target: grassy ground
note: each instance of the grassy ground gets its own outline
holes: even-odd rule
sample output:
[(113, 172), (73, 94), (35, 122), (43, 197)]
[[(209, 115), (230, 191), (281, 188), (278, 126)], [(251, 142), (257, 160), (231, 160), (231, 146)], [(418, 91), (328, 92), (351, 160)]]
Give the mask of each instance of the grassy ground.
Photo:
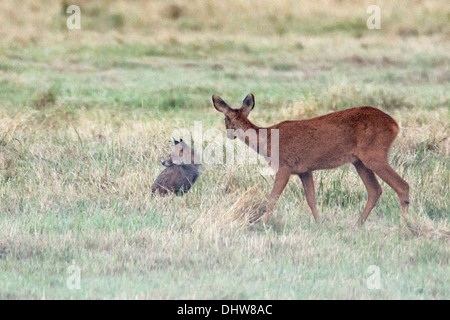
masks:
[[(54, 1), (2, 1), (0, 39), (0, 298), (172, 298), (285, 299), (338, 298), (449, 299), (450, 186), (450, 95), (448, 6), (445, 1), (381, 2), (382, 30), (367, 30), (366, 25), (368, 2), (338, 1), (235, 1), (213, 2), (121, 1), (78, 1), (82, 11), (82, 30), (70, 31), (65, 28), (67, 3)], [(367, 198), (364, 187), (352, 166), (315, 173), (318, 206), (322, 221), (315, 225), (298, 180), (292, 177), (267, 228), (248, 226), (244, 216), (266, 202), (274, 177), (263, 177), (253, 165), (205, 165), (200, 179), (185, 197), (150, 198), (150, 186), (161, 169), (160, 158), (169, 154), (173, 130), (192, 127), (194, 121), (202, 121), (202, 128), (224, 130), (223, 117), (212, 107), (211, 94), (218, 93), (236, 108), (249, 91), (256, 95), (256, 106), (249, 119), (262, 126), (288, 119), (301, 119), (360, 105), (372, 105), (390, 113), (402, 127), (390, 156), (392, 165), (411, 185), (411, 206), (407, 224), (399, 219), (400, 206), (394, 191), (381, 181), (384, 193), (363, 229), (354, 226)], [(80, 290), (69, 290), (66, 284), (72, 263), (81, 268)], [(381, 289), (371, 291), (367, 285), (371, 265), (379, 266)]]

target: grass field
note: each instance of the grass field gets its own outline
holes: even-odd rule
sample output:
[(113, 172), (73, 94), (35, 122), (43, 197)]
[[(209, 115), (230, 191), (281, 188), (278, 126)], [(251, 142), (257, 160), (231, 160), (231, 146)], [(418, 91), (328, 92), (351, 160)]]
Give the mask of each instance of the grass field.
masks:
[[(55, 1), (7, 0), (0, 3), (0, 223), (0, 299), (180, 299), (450, 299), (450, 24), (450, 9), (446, 1), (376, 1), (381, 9), (381, 30), (366, 29), (368, 1), (199, 1)], [(266, 202), (274, 177), (261, 176), (256, 165), (203, 165), (199, 180), (184, 197), (151, 198), (149, 188), (162, 167), (159, 160), (170, 153), (173, 130), (193, 127), (194, 121), (201, 121), (203, 128), (224, 130), (223, 116), (212, 107), (211, 96), (215, 92), (236, 108), (249, 91), (255, 94), (257, 104), (249, 119), (258, 125), (269, 125), (286, 119), (303, 119), (360, 105), (371, 105), (389, 113), (402, 127), (389, 158), (394, 169), (411, 184), (411, 203), (407, 223), (400, 218), (400, 206), (395, 192), (380, 180), (384, 193), (363, 228), (354, 226), (368, 196), (352, 165), (314, 173), (321, 223), (314, 223), (299, 180), (292, 177), (267, 227), (248, 226), (245, 216)], [(82, 15), (81, 30), (67, 30), (65, 7), (78, 3)], [(368, 288), (372, 264), (380, 269), (380, 289)], [(80, 269), (80, 290), (68, 288), (73, 264)]]

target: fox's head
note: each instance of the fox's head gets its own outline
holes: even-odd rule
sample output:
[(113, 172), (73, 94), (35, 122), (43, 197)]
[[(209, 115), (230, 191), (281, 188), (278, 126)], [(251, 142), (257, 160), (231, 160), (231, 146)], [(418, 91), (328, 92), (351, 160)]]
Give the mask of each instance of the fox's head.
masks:
[(247, 119), (250, 112), (255, 106), (255, 102), (254, 95), (250, 93), (246, 97), (243, 101), (241, 108), (237, 109), (232, 109), (223, 99), (216, 95), (213, 95), (212, 98), (213, 103), (216, 110), (224, 114), (225, 118), (225, 123), (227, 134), (228, 139), (235, 139), (236, 135), (232, 133), (234, 131), (243, 128), (245, 123), (246, 123), (250, 120)]
[(181, 139), (178, 141), (174, 139), (174, 146), (168, 158), (162, 161), (162, 165), (167, 166), (165, 167), (170, 167), (174, 165), (179, 165), (194, 164), (194, 150), (190, 147)]

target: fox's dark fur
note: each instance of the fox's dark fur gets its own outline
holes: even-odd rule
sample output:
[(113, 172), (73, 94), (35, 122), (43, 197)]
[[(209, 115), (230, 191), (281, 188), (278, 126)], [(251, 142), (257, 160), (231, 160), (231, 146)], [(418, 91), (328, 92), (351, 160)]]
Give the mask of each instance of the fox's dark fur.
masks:
[[(175, 141), (175, 147), (168, 159), (165, 160), (161, 163), (166, 167), (159, 175), (156, 179), (151, 188), (152, 194), (158, 193), (158, 194), (163, 195), (172, 194), (181, 195), (187, 192), (196, 181), (200, 173), (199, 170), (199, 164), (193, 164), (194, 156), (194, 152), (186, 143), (181, 140), (180, 142)], [(183, 152), (191, 152), (191, 163), (185, 164), (183, 161)]]
[(196, 165), (192, 164), (187, 165), (174, 165), (170, 167), (165, 168), (159, 175), (155, 181), (151, 188), (152, 193), (158, 192), (159, 194), (164, 195), (171, 193), (175, 194), (180, 195), (187, 192), (195, 182), (199, 175), (199, 170)]

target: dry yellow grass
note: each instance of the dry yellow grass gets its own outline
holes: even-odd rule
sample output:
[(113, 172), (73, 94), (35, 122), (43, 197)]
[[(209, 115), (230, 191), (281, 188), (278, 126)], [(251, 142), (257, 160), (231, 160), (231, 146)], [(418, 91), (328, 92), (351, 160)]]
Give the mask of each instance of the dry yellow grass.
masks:
[[(82, 10), (82, 32), (67, 34), (65, 27), (65, 20), (68, 15), (64, 11), (70, 3), (66, 1), (34, 0), (7, 0), (2, 2), (0, 17), (3, 26), (0, 32), (1, 43), (12, 43), (16, 45), (39, 44), (47, 44), (55, 41), (71, 43), (109, 43), (114, 40), (129, 42), (137, 41), (152, 42), (182, 41), (199, 39), (243, 40), (252, 41), (252, 37), (291, 36), (304, 30), (321, 34), (320, 26), (311, 26), (318, 17), (329, 23), (324, 23), (325, 29), (331, 31), (347, 23), (364, 22), (367, 18), (366, 8), (374, 1), (343, 1), (333, 0), (305, 1), (283, 0), (277, 1), (263, 0), (215, 2), (198, 0), (188, 1), (139, 0), (135, 1), (94, 1), (81, 0), (76, 3)], [(393, 42), (398, 35), (444, 35), (448, 39), (449, 29), (446, 17), (448, 10), (445, 1), (402, 0), (404, 1), (376, 1), (382, 10), (383, 31)], [(298, 23), (299, 29), (292, 28), (292, 23)]]

